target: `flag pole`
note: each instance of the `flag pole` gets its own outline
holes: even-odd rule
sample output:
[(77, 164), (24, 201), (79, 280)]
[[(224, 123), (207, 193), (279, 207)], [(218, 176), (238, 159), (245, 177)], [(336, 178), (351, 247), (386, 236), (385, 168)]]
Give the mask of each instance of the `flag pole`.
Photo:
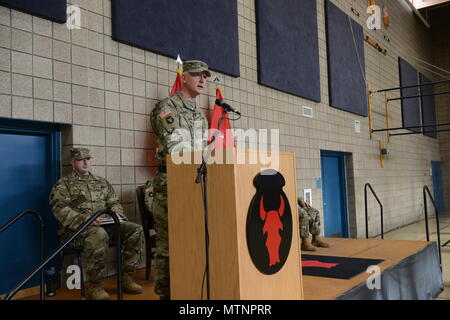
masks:
[(171, 90), (170, 89), (170, 94), (172, 95), (176, 94), (176, 92), (182, 89), (182, 77), (183, 67), (183, 63), (181, 59), (179, 53), (176, 62), (175, 60), (176, 66), (176, 78)]
[(176, 72), (179, 74), (183, 73), (182, 72), (183, 63), (181, 59), (179, 54), (178, 54), (176, 62), (177, 67), (176, 68)]

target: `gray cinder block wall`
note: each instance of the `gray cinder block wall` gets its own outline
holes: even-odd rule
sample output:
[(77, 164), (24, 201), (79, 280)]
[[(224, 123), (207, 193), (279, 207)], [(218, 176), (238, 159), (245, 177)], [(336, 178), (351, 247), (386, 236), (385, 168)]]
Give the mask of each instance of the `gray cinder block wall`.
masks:
[[(448, 72), (450, 69), (450, 22), (448, 18), (450, 14), (450, 5), (445, 6), (447, 7), (437, 10), (430, 10), (430, 16), (432, 23), (433, 55), (434, 64), (445, 71), (436, 69), (434, 70), (443, 76), (438, 76), (439, 80), (450, 79), (450, 75)], [(439, 137), (441, 157), (443, 194), (446, 212), (450, 211), (450, 187), (449, 183), (450, 179), (450, 132), (442, 132), (438, 133)], [(436, 97), (437, 109), (437, 117), (439, 123), (450, 123), (450, 95), (441, 95)], [(450, 84), (445, 84), (438, 87), (435, 91), (438, 92), (450, 91)], [(448, 127), (441, 127), (441, 129), (448, 128)]]
[[(94, 157), (94, 173), (108, 178), (120, 196), (127, 215), (133, 220), (139, 221), (135, 193), (136, 187), (145, 183), (155, 172), (154, 156), (156, 143), (149, 124), (149, 114), (157, 101), (166, 97), (175, 78), (175, 63), (173, 59), (116, 42), (111, 37), (111, 0), (72, 0), (71, 4), (81, 6), (81, 30), (70, 30), (63, 24), (59, 24), (0, 6), (0, 116), (5, 117), (63, 123), (67, 125), (63, 131), (63, 174), (69, 170), (67, 150), (74, 145), (91, 147)], [(421, 218), (423, 213), (421, 191), (424, 184), (431, 185), (430, 162), (440, 160), (439, 141), (419, 135), (395, 138), (387, 145), (391, 152), (385, 163), (385, 168), (380, 168), (379, 153), (379, 140), (386, 142), (386, 134), (375, 134), (373, 140), (369, 140), (368, 119), (329, 107), (324, 6), (324, 0), (318, 0), (318, 16), (322, 103), (316, 103), (262, 86), (257, 83), (257, 65), (255, 5), (253, 0), (238, 0), (238, 15), (241, 78), (234, 78), (219, 74), (224, 98), (241, 111), (244, 116), (232, 125), (236, 128), (280, 129), (281, 151), (295, 152), (297, 161), (298, 192), (311, 188), (313, 192), (313, 205), (322, 211), (322, 190), (316, 186), (316, 179), (321, 176), (320, 150), (332, 150), (350, 153), (348, 164), (350, 223), (353, 238), (365, 236), (363, 187), (366, 182), (371, 182), (385, 205), (385, 230), (396, 228)], [(399, 55), (414, 64), (413, 56), (431, 62), (433, 57), (430, 32), (401, 1), (383, 1), (388, 5), (391, 21), (389, 29), (374, 31), (367, 28), (366, 0), (335, 0), (335, 4), (364, 26), (365, 32), (389, 51), (386, 57), (365, 43), (366, 72), (367, 80), (373, 90), (399, 86), (397, 59)], [(375, 95), (373, 101), (373, 122), (375, 128), (385, 128), (384, 95)], [(209, 82), (208, 93), (197, 101), (209, 117), (215, 96), (215, 85)], [(379, 233), (378, 206), (372, 199), (369, 204), (371, 214), (370, 229), (372, 236)], [(401, 110), (398, 102), (391, 105), (392, 127), (401, 126)], [(302, 117), (302, 106), (313, 107), (314, 119)], [(361, 133), (355, 133), (354, 120), (361, 120)], [(352, 6), (360, 13), (359, 18), (351, 12)], [(385, 41), (384, 34), (390, 38), (390, 42)]]

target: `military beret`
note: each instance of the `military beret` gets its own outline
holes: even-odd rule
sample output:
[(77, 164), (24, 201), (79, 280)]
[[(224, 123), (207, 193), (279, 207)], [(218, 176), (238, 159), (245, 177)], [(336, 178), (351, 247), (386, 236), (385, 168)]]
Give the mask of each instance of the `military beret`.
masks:
[(76, 160), (82, 160), (88, 158), (92, 158), (92, 156), (90, 154), (90, 150), (86, 148), (73, 148), (70, 150), (71, 154), (71, 159)]
[(204, 62), (197, 60), (193, 60), (189, 61), (185, 61), (183, 64), (183, 72), (190, 72), (194, 73), (199, 72), (205, 72), (208, 77), (212, 76), (211, 75), (208, 65)]

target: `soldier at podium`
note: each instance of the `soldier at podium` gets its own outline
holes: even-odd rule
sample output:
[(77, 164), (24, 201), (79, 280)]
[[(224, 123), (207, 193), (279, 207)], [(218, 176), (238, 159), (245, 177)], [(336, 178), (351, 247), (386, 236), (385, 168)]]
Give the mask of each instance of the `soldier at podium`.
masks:
[[(319, 236), (321, 231), (320, 224), (320, 215), (318, 210), (314, 208), (306, 201), (302, 197), (298, 197), (298, 205), (299, 219), (301, 242), (301, 250), (306, 251), (316, 251), (316, 247), (328, 248), (329, 244), (323, 241)], [(312, 242), (310, 239), (310, 233), (312, 236)]]
[[(199, 149), (198, 145), (194, 147), (195, 143), (200, 143), (200, 149), (205, 148), (207, 143), (207, 137), (202, 133), (209, 128), (204, 113), (197, 108), (196, 98), (206, 90), (207, 80), (211, 75), (207, 64), (201, 61), (184, 61), (182, 78), (183, 88), (176, 93), (159, 102), (151, 113), (150, 119), (153, 130), (156, 135), (158, 146), (156, 154), (156, 158), (158, 165), (158, 171), (153, 180), (153, 200), (150, 208), (154, 216), (154, 223), (157, 240), (155, 258), (156, 262), (155, 273), (155, 293), (159, 295), (161, 299), (170, 299), (169, 262), (167, 197), (167, 180), (166, 155), (178, 152), (191, 152)], [(200, 130), (201, 141), (196, 141), (195, 137), (199, 135), (194, 130)], [(180, 131), (185, 132), (180, 137)]]

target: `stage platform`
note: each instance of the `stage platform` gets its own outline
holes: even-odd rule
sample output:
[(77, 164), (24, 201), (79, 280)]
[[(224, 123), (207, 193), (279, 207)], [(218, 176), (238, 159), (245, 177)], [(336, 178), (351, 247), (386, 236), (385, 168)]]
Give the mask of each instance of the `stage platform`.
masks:
[[(348, 280), (304, 275), (303, 278), (305, 300), (417, 300), (433, 299), (439, 295), (444, 288), (439, 262), (437, 246), (434, 242), (388, 240), (374, 239), (347, 239), (327, 238), (326, 241), (330, 243), (331, 248), (320, 248), (315, 252), (302, 253), (317, 256), (325, 256), (373, 259), (384, 260), (378, 264), (381, 270), (380, 289), (369, 290), (366, 284), (370, 274), (363, 272)], [(144, 287), (144, 293), (137, 295), (124, 294), (124, 300), (155, 300), (159, 298), (154, 292), (153, 267), (151, 281), (145, 281), (145, 270), (139, 270), (136, 275), (137, 282)], [(80, 300), (80, 290), (58, 289), (58, 295), (47, 300)], [(111, 299), (116, 299), (116, 281), (114, 276), (104, 280), (105, 289), (111, 294)], [(24, 299), (35, 300), (39, 299), (38, 294)], [(15, 299), (21, 299), (20, 294)]]
[(330, 300), (334, 299), (351, 300), (423, 300), (436, 298), (444, 289), (444, 285), (440, 268), (437, 245), (433, 242), (371, 239), (347, 239), (327, 238), (326, 241), (330, 243), (331, 248), (318, 248), (317, 252), (306, 253), (317, 256), (327, 256), (374, 259), (385, 260), (378, 264), (381, 270), (380, 289), (370, 290), (367, 286), (367, 279), (372, 275), (364, 272), (348, 280), (303, 275), (304, 295), (306, 300)]

